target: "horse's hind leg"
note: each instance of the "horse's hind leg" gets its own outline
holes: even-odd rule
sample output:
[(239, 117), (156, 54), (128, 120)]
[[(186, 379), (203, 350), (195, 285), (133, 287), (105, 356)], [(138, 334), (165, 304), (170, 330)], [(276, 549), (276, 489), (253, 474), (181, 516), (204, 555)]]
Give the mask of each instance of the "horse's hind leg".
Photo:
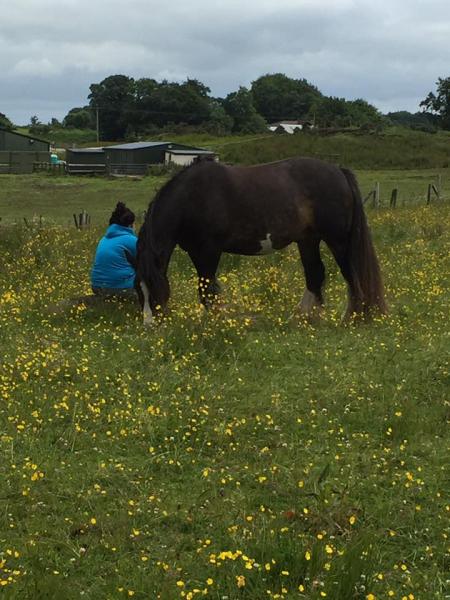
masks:
[(220, 292), (220, 285), (216, 278), (216, 272), (220, 260), (221, 252), (216, 250), (206, 249), (188, 251), (188, 253), (196, 269), (199, 278), (198, 285), (198, 290), (200, 302), (208, 309), (213, 305)]
[(345, 242), (327, 241), (327, 244), (331, 251), (347, 284), (348, 296), (348, 302), (346, 311), (343, 317), (344, 321), (348, 320), (356, 313), (360, 312), (362, 309), (362, 304), (359, 298), (361, 294), (356, 286), (347, 254), (347, 243)]
[(303, 266), (306, 282), (306, 289), (302, 299), (298, 306), (299, 312), (307, 316), (310, 316), (319, 312), (323, 304), (323, 300), (322, 289), (325, 278), (325, 268), (320, 255), (320, 238), (311, 236), (298, 242), (298, 245)]

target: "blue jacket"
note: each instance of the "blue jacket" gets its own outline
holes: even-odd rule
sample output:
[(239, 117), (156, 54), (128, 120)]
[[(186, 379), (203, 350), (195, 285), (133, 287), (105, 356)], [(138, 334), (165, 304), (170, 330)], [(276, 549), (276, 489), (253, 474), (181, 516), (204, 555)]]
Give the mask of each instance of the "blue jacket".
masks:
[(137, 237), (133, 230), (129, 227), (114, 224), (109, 226), (104, 237), (98, 243), (91, 275), (91, 281), (92, 287), (118, 289), (126, 289), (134, 287), (135, 271), (125, 257), (124, 250), (126, 249), (134, 256), (136, 256), (136, 251)]

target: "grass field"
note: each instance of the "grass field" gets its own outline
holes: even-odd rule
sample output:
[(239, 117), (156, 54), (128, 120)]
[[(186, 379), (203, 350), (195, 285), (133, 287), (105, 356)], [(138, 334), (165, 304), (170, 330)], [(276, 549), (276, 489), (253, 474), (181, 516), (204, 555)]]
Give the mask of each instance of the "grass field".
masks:
[[(368, 325), (343, 327), (339, 321), (346, 302), (343, 280), (327, 252), (327, 307), (321, 323), (309, 324), (288, 319), (303, 292), (303, 277), (295, 248), (263, 258), (223, 257), (220, 272), (227, 309), (205, 315), (197, 304), (195, 273), (181, 250), (175, 253), (170, 272), (173, 291), (170, 318), (156, 329), (143, 330), (138, 307), (128, 303), (109, 303), (94, 307), (61, 308), (60, 301), (89, 292), (88, 274), (95, 247), (114, 202), (123, 198), (139, 212), (163, 180), (117, 181), (7, 176), (0, 180), (0, 427), (0, 597), (24, 600), (57, 599), (225, 599), (441, 600), (449, 597), (450, 548), (449, 457), (449, 202), (424, 207), (425, 184), (435, 172), (382, 172), (358, 172), (364, 192), (377, 180), (388, 189), (401, 180), (405, 207), (367, 211), (385, 278), (391, 314)], [(81, 231), (68, 226), (73, 211), (84, 208), (92, 214), (94, 227)], [(21, 225), (23, 216), (44, 215), (44, 227)]]
[[(48, 224), (73, 225), (73, 214), (85, 210), (91, 215), (93, 225), (105, 225), (117, 201), (125, 201), (141, 217), (155, 193), (167, 179), (160, 176), (150, 176), (141, 180), (127, 179), (109, 179), (102, 177), (52, 176), (40, 173), (24, 177), (19, 175), (0, 175), (0, 216), (3, 224), (22, 223), (24, 218), (29, 222), (40, 217)], [(362, 193), (364, 197), (374, 188), (376, 182), (380, 183), (382, 206), (389, 206), (392, 188), (398, 188), (399, 192), (397, 206), (425, 205), (426, 201), (428, 185), (437, 181), (437, 176), (441, 176), (443, 198), (450, 199), (450, 168), (436, 168), (417, 170), (356, 170)]]

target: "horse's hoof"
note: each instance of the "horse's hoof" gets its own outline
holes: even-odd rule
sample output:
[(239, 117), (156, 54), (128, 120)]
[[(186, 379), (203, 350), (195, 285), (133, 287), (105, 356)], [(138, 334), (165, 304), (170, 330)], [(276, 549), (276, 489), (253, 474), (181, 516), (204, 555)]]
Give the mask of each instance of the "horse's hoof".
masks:
[(143, 320), (143, 326), (149, 328), (154, 327), (156, 324), (156, 319), (152, 316), (144, 315)]
[(321, 321), (323, 314), (323, 308), (317, 306), (312, 309), (307, 311), (303, 310), (299, 307), (291, 314), (287, 321), (290, 323), (305, 324), (313, 325), (318, 323)]

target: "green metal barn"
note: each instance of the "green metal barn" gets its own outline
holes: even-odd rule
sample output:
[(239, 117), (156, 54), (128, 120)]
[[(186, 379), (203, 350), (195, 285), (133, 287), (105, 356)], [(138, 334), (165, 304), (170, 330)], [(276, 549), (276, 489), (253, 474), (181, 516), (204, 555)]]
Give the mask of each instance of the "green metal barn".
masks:
[(50, 152), (50, 142), (42, 140), (33, 136), (27, 135), (10, 130), (5, 129), (0, 127), (0, 151)]
[(70, 174), (103, 174), (106, 172), (105, 157), (104, 149), (101, 147), (96, 147), (93, 148), (66, 149), (66, 171)]
[(171, 142), (158, 141), (156, 142), (139, 142), (122, 144), (104, 147), (106, 167), (108, 172), (112, 174), (147, 174), (148, 166), (158, 164), (164, 164), (166, 160), (166, 152), (172, 150), (188, 150), (194, 153), (203, 153), (204, 149)]
[(38, 138), (2, 128), (0, 126), (0, 173), (33, 173), (34, 163), (41, 163), (50, 162), (50, 142), (42, 140)]

